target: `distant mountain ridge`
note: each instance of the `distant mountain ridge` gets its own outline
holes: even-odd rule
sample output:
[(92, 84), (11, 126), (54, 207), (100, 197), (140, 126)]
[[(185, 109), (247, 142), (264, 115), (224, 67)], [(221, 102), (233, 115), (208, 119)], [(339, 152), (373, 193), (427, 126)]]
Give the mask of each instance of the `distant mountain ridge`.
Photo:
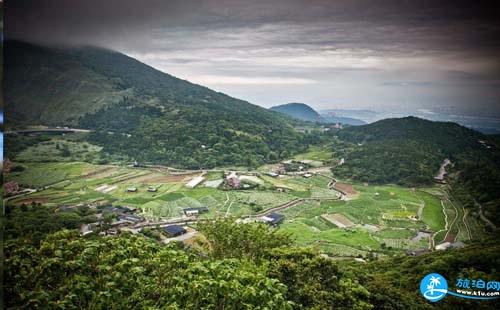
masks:
[(306, 104), (302, 103), (289, 103), (285, 104), (271, 107), (270, 110), (276, 111), (290, 116), (297, 119), (305, 121), (324, 122), (324, 120), (313, 108)]
[(337, 116), (329, 114), (321, 114), (308, 105), (303, 103), (289, 103), (285, 104), (276, 106), (270, 108), (270, 110), (276, 111), (285, 114), (289, 116), (300, 120), (324, 123), (339, 123), (351, 125), (362, 125), (367, 123), (358, 119), (347, 117)]

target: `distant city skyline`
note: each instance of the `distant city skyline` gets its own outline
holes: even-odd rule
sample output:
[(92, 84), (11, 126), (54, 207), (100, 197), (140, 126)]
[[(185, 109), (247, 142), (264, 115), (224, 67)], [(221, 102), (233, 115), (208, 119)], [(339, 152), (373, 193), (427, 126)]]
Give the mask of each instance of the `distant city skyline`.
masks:
[(223, 1), (119, 1), (73, 1), (51, 0), (35, 2), (20, 0), (5, 3), (5, 33), (7, 38), (47, 44), (90, 44), (115, 49), (167, 73), (265, 107), (291, 102), (303, 102), (319, 110), (331, 108), (412, 111), (426, 109), (500, 117), (500, 13), (491, 1), (324, 1), (320, 0), (302, 1)]

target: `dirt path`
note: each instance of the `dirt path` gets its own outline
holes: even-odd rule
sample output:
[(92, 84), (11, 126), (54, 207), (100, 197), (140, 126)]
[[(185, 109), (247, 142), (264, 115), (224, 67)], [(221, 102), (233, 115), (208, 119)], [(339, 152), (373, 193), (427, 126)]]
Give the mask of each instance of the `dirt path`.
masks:
[[(423, 219), (423, 210), (425, 206), (425, 202), (422, 200), (420, 200), (420, 203), (419, 208), (417, 212), (417, 216), (418, 220), (422, 221)], [(446, 214), (445, 215), (446, 217)]]
[[(445, 206), (442, 200), (440, 200), (442, 208), (445, 218), (445, 228), (438, 231), (433, 234), (431, 240), (431, 247), (434, 248), (435, 246), (435, 238), (440, 232), (445, 231), (447, 232), (444, 238), (445, 240), (450, 231), (449, 230), (449, 224)], [(457, 214), (458, 216), (458, 213)]]
[(229, 215), (230, 209), (234, 201), (231, 201), (231, 202), (228, 207), (226, 211), (225, 217), (228, 217)]
[(467, 220), (468, 210), (467, 210), (463, 207), (462, 206), (463, 211), (463, 215), (462, 220), (466, 229), (469, 241), (470, 240), (472, 240), (472, 236), (470, 230)]
[[(459, 215), (458, 210), (456, 207), (449, 198), (450, 197), (446, 197), (447, 201), (451, 204), (455, 211), (455, 217), (452, 222), (443, 240), (446, 240), (451, 230), (455, 224), (458, 219)], [(457, 225), (457, 233), (453, 241), (454, 243), (456, 240), (457, 236), (459, 236), (460, 232), (460, 227), (461, 226)], [(444, 208), (444, 204), (442, 202), (442, 204)]]

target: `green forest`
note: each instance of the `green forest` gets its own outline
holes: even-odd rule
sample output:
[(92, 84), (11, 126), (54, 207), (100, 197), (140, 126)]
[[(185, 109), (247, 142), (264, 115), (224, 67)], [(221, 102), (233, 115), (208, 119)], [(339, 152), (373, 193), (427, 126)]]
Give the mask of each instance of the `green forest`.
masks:
[(451, 160), (452, 165), (447, 167), (449, 180), (457, 191), (461, 188), (470, 194), (462, 196), (462, 203), (471, 208), (477, 208), (477, 202), (484, 204), (484, 208), (488, 211), (495, 222), (499, 223), (500, 189), (500, 154), (498, 141), (492, 136), (485, 135), (454, 123), (434, 122), (413, 117), (408, 117), (397, 119), (386, 119), (367, 125), (347, 128), (338, 132), (337, 136), (344, 143), (344, 147), (334, 149), (334, 154), (338, 157), (347, 157), (344, 165), (334, 167), (332, 170), (337, 177), (378, 184), (392, 183), (407, 186), (419, 186), (432, 184), (442, 162), (447, 158)]
[(131, 160), (193, 169), (229, 165), (255, 167), (267, 162), (275, 162), (306, 150), (309, 145), (319, 144), (324, 138), (319, 132), (309, 133), (298, 132), (293, 126), (302, 123), (286, 116), (166, 74), (118, 52), (93, 47), (69, 48), (49, 48), (9, 40), (5, 44), (6, 100), (13, 103), (6, 106), (7, 125), (11, 127), (38, 124), (53, 126), (73, 126), (94, 130), (86, 139), (90, 142), (104, 147), (105, 153), (125, 155)]

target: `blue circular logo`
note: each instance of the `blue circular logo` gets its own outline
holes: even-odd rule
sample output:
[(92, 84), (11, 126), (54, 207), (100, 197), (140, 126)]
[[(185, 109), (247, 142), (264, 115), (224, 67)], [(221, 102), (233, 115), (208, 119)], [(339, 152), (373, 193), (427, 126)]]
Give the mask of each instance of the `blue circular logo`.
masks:
[(432, 273), (425, 276), (422, 280), (420, 284), (420, 290), (422, 295), (428, 300), (432, 302), (438, 301), (445, 297), (448, 291), (448, 287), (447, 282), (445, 278), (439, 274), (435, 273)]

